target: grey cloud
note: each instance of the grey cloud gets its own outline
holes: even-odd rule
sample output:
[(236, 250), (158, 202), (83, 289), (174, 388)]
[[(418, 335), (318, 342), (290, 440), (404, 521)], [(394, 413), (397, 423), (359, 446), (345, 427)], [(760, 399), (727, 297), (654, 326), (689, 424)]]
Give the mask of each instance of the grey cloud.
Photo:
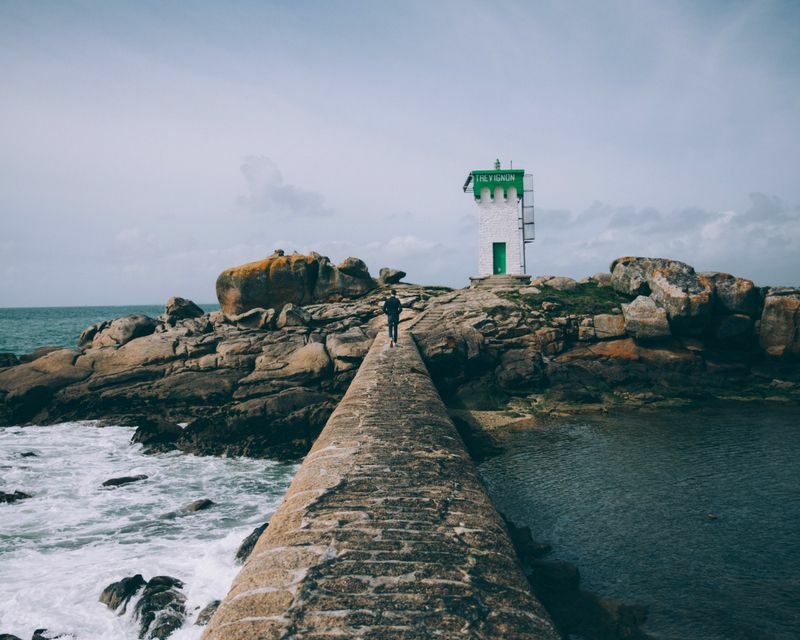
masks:
[(237, 197), (237, 205), (253, 213), (273, 215), (279, 217), (316, 217), (333, 215), (333, 210), (324, 206), (324, 199), (320, 193), (290, 184), (284, 183), (283, 177), (277, 165), (267, 156), (247, 156), (241, 166), (241, 171), (247, 185), (248, 195)]

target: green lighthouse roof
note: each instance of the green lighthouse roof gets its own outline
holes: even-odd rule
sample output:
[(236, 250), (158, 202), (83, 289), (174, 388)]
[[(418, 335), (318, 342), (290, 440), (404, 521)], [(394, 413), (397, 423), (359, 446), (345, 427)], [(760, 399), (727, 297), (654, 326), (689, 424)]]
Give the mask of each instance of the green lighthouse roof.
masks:
[(474, 198), (479, 199), (481, 192), (484, 188), (488, 188), (492, 198), (496, 187), (502, 187), (504, 197), (508, 198), (508, 190), (511, 186), (516, 188), (517, 197), (522, 197), (523, 191), (523, 183), (524, 169), (499, 169), (499, 160), (495, 162), (495, 169), (491, 170), (474, 170), (470, 173), (464, 186), (465, 192), (472, 181), (472, 186)]

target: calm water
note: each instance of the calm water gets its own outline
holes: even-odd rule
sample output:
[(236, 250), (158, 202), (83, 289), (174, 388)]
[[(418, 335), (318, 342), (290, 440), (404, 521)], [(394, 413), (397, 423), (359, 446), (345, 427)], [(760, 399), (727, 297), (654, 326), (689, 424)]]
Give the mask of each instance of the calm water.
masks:
[[(147, 579), (157, 575), (170, 575), (184, 581), (189, 615), (186, 623), (170, 640), (198, 639), (203, 629), (193, 625), (198, 609), (225, 595), (240, 567), (233, 562), (236, 549), (253, 528), (267, 520), (285, 492), (297, 465), (263, 460), (199, 457), (177, 453), (143, 455), (140, 445), (129, 444), (133, 428), (116, 427), (98, 428), (88, 423), (67, 423), (48, 427), (0, 427), (0, 489), (25, 491), (34, 497), (12, 504), (0, 504), (0, 632), (30, 638), (35, 628), (46, 627), (53, 632), (72, 633), (80, 640), (136, 640), (138, 628), (129, 615), (118, 617), (97, 599), (109, 583), (140, 572)], [(146, 474), (147, 480), (111, 489), (100, 486), (111, 477)], [(176, 513), (184, 504), (206, 497), (217, 503), (210, 509), (194, 513)], [(35, 457), (22, 457), (25, 452), (36, 453)]]
[(797, 640), (800, 636), (800, 409), (766, 409), (727, 407), (694, 413), (635, 414), (611, 419), (592, 419), (514, 434), (505, 453), (480, 465), (498, 508), (513, 520), (530, 525), (535, 538), (553, 543), (553, 557), (579, 564), (584, 588), (650, 607), (647, 630), (656, 637), (673, 640)]
[[(164, 312), (164, 305), (140, 306), (60, 307), (14, 308), (0, 308), (0, 353), (9, 352), (19, 355), (30, 353), (38, 347), (52, 345), (68, 347), (75, 347), (80, 334), (84, 329), (98, 321), (111, 319), (135, 313), (140, 313), (155, 317)], [(219, 310), (219, 304), (200, 304), (205, 312)]]

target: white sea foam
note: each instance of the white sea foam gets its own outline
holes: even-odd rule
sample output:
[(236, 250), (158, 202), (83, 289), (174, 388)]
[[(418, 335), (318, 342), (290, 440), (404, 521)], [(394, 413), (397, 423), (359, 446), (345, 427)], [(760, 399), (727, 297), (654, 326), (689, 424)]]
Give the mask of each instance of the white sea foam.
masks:
[[(35, 628), (45, 627), (53, 631), (75, 633), (80, 640), (124, 640), (137, 638), (137, 624), (127, 615), (118, 617), (97, 599), (109, 583), (140, 572), (146, 580), (157, 575), (169, 575), (184, 581), (188, 613), (186, 625), (170, 637), (176, 640), (198, 639), (203, 629), (192, 624), (200, 608), (224, 596), (239, 568), (233, 557), (243, 538), (269, 517), (285, 492), (297, 465), (264, 460), (200, 457), (176, 453), (143, 455), (141, 446), (128, 444), (134, 429), (121, 427), (98, 428), (91, 423), (67, 423), (50, 427), (0, 428), (0, 489), (25, 491), (35, 497), (9, 505), (0, 505), (0, 632), (29, 638)], [(146, 473), (149, 479), (114, 488), (101, 487), (108, 478)], [(211, 509), (194, 513), (180, 513), (181, 506), (200, 498), (209, 498), (216, 503)], [(37, 456), (21, 457), (24, 452), (34, 452)]]

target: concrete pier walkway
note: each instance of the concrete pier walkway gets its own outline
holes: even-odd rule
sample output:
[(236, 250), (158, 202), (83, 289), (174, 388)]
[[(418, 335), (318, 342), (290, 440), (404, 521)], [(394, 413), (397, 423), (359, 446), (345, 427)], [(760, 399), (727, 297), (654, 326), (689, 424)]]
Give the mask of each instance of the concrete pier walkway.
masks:
[(507, 534), (442, 403), (409, 333), (404, 333), (398, 346), (391, 349), (383, 333), (376, 339), (347, 392), (302, 465), (268, 527), (203, 635), (204, 640), (369, 638), (377, 640), (444, 639), (555, 639), (559, 637), (541, 606), (530, 592)]

